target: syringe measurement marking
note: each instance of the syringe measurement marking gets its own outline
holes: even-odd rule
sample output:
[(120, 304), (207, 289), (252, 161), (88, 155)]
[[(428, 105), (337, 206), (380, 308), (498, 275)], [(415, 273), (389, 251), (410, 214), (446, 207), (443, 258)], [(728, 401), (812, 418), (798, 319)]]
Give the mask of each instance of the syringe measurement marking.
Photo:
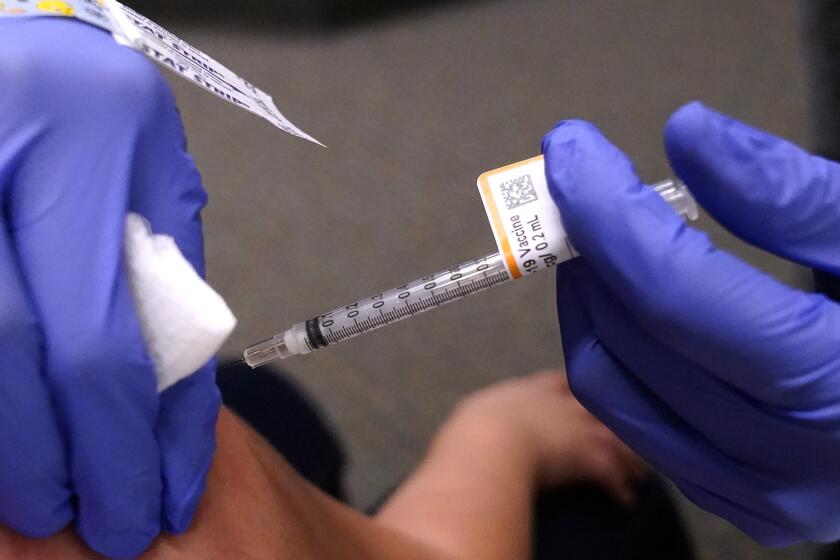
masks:
[(405, 300), (405, 307), (392, 309), (388, 312), (384, 312), (379, 308), (380, 317), (370, 317), (360, 323), (356, 321), (354, 325), (350, 326), (346, 325), (336, 332), (330, 329), (324, 337), (328, 344), (334, 344), (352, 336), (360, 335), (370, 330), (390, 324), (430, 309), (462, 298), (476, 292), (491, 288), (497, 284), (505, 282), (510, 278), (506, 271), (501, 271), (488, 277), (486, 273), (482, 273), (483, 278), (472, 281), (466, 285), (460, 285), (453, 290), (445, 289), (445, 294), (434, 294), (430, 297), (421, 298), (416, 302), (410, 303)]

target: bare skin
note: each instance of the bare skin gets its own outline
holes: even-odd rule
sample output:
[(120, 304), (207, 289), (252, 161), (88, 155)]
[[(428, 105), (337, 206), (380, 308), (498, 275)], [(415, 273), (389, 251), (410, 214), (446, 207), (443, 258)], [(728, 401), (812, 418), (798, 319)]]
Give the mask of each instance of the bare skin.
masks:
[[(635, 482), (646, 473), (642, 462), (573, 399), (560, 372), (544, 372), (487, 388), (464, 399), (438, 433), (424, 461), (375, 518), (367, 517), (327, 496), (303, 480), (258, 434), (228, 411), (223, 411), (218, 422), (218, 451), (208, 483), (208, 490), (190, 532), (179, 536), (163, 535), (142, 558), (151, 560), (202, 559), (388, 560), (497, 560), (526, 559), (530, 557), (531, 505), (537, 490), (583, 480), (600, 483), (620, 501), (632, 502)], [(30, 540), (0, 528), (0, 560), (99, 559), (70, 530), (46, 540)]]

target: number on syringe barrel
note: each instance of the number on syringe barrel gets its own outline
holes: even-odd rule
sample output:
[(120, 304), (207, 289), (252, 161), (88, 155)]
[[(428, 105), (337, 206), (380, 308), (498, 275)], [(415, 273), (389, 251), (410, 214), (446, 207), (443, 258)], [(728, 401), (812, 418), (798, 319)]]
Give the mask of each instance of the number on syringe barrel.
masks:
[(346, 315), (348, 318), (353, 319), (359, 315), (359, 302), (357, 302), (345, 307), (345, 311), (347, 312)]

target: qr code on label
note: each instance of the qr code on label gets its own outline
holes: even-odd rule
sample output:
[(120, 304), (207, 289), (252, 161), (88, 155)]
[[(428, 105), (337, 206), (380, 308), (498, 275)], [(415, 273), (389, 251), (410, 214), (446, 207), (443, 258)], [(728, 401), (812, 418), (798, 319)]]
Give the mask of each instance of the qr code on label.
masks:
[(537, 201), (538, 197), (531, 177), (530, 175), (526, 175), (504, 182), (500, 186), (501, 192), (508, 210), (513, 210), (529, 203)]

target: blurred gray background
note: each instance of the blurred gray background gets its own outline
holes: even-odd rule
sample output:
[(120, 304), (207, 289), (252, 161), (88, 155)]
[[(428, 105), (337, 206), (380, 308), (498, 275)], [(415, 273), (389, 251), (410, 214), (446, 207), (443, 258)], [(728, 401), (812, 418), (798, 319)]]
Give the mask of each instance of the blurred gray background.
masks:
[[(641, 176), (652, 182), (671, 174), (661, 146), (663, 125), (671, 112), (693, 98), (796, 141), (809, 144), (807, 71), (803, 43), (802, 3), (794, 0), (623, 0), (490, 0), (417, 6), (370, 19), (325, 16), (300, 1), (294, 10), (247, 12), (217, 18), (196, 2), (195, 17), (157, 15), (161, 23), (269, 92), (291, 120), (329, 146), (327, 150), (289, 136), (178, 79), (171, 79), (182, 109), (192, 149), (212, 198), (205, 215), (210, 280), (236, 312), (240, 325), (224, 351), (229, 355), (294, 323), (356, 299), (494, 250), (494, 244), (474, 182), (482, 172), (538, 154), (541, 137), (557, 120), (574, 117), (592, 120), (635, 160)], [(368, 504), (404, 477), (420, 458), (431, 435), (460, 396), (489, 382), (541, 368), (562, 366), (562, 350), (556, 317), (553, 275), (546, 273), (310, 356), (291, 360), (281, 365), (316, 397), (348, 447), (352, 460), (349, 485), (355, 504)], [(682, 502), (703, 558), (806, 558), (809, 546), (773, 552), (756, 546), (729, 525)], [(723, 244), (789, 282), (808, 283), (806, 272), (742, 246), (704, 218), (699, 225)]]

